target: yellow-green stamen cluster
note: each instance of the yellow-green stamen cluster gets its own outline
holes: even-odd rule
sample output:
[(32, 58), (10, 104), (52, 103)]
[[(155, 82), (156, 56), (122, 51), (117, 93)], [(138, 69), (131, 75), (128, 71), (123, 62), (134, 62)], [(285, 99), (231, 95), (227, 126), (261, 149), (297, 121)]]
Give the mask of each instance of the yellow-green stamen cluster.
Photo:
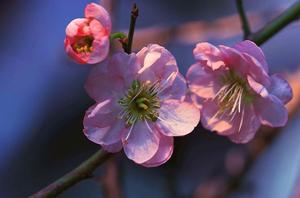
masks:
[(127, 125), (134, 125), (137, 121), (142, 120), (156, 121), (159, 115), (158, 111), (160, 107), (160, 103), (159, 99), (157, 95), (158, 91), (158, 83), (150, 84), (152, 83), (142, 83), (138, 80), (134, 80), (131, 85), (131, 86), (127, 92), (124, 97), (119, 100), (119, 104), (123, 107), (123, 111), (120, 118), (125, 119)]
[(91, 36), (85, 36), (81, 37), (76, 37), (75, 40), (74, 45), (73, 43), (72, 47), (77, 53), (90, 53), (92, 50), (92, 45), (94, 38)]

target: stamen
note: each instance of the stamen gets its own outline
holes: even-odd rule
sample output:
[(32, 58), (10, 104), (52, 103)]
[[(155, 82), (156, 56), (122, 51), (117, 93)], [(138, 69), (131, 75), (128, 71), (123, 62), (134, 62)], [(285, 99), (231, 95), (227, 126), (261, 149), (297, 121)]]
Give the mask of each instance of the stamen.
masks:
[(92, 46), (94, 39), (92, 36), (78, 36), (73, 39), (75, 40), (74, 43), (72, 45), (73, 50), (77, 52), (78, 53), (88, 53), (92, 52)]
[(230, 87), (224, 94), (223, 92), (223, 96), (220, 100), (220, 101), (224, 101), (225, 98), (231, 95), (229, 93), (235, 88), (235, 84), (234, 84), (229, 86)]
[(168, 87), (167, 84), (171, 79), (171, 78), (175, 76), (171, 75), (161, 84), (160, 89), (159, 91), (158, 89), (158, 94), (161, 93)]
[(222, 87), (215, 95), (213, 99), (213, 100), (218, 97), (219, 97), (222, 92), (230, 86), (228, 85), (226, 85)]
[(160, 101), (157, 95), (157, 90), (160, 88), (158, 83), (151, 84), (150, 82), (141, 83), (137, 80), (134, 80), (131, 86), (123, 98), (120, 99), (118, 103), (124, 108), (119, 114), (121, 115), (121, 119), (125, 119), (127, 125), (131, 125), (135, 123), (140, 120), (143, 121), (148, 120), (152, 121), (156, 121), (159, 114), (158, 110), (160, 107)]
[(239, 130), (240, 132), (242, 126), (244, 117), (245, 105), (249, 99), (253, 98), (253, 94), (251, 93), (245, 80), (237, 74), (232, 71), (229, 71), (228, 74), (222, 77), (221, 82), (224, 83), (223, 87), (217, 92), (213, 99), (218, 105), (219, 106), (219, 110), (211, 117), (210, 121), (212, 122), (216, 117), (220, 116), (219, 120), (222, 116), (229, 116), (230, 118), (230, 122), (232, 122), (237, 115), (241, 116), (241, 120), (239, 124)]
[(231, 115), (235, 110), (236, 112), (236, 109), (239, 102), (240, 104), (241, 98), (241, 94), (239, 93), (242, 93), (242, 89), (244, 88), (239, 87), (235, 90), (237, 90), (232, 96), (236, 97), (235, 98), (234, 105), (233, 103), (232, 109), (230, 113)]
[(141, 103), (137, 105), (139, 106), (137, 107), (143, 108), (141, 109), (147, 110), (148, 108), (148, 106), (142, 103)]
[(134, 97), (130, 100), (129, 104), (133, 103), (131, 102), (134, 101), (134, 99), (136, 99), (142, 91), (142, 89), (140, 89), (138, 93), (136, 93)]
[(243, 106), (242, 114), (239, 126), (238, 133), (239, 133), (243, 124), (244, 119), (244, 115), (245, 107)]
[(150, 127), (146, 119), (145, 122), (145, 123), (150, 132), (153, 133), (153, 131)]
[(134, 126), (134, 124), (132, 124), (130, 128), (128, 133), (127, 134), (125, 138), (125, 142), (127, 145), (127, 142), (131, 134), (132, 130)]
[(241, 89), (241, 90), (240, 94), (239, 99), (238, 111), (240, 114), (241, 111), (241, 107), (242, 97), (244, 89)]

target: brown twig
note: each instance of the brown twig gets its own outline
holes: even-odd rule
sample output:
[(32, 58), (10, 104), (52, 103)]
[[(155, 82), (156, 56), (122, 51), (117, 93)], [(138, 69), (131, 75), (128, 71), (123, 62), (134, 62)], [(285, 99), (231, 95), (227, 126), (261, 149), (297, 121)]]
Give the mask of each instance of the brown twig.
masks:
[(134, 4), (132, 8), (131, 15), (130, 26), (128, 36), (128, 40), (127, 47), (125, 51), (129, 54), (131, 53), (132, 49), (133, 39), (135, 28), (136, 20), (139, 14), (139, 10), (136, 4)]
[(70, 187), (83, 180), (91, 177), (93, 172), (96, 168), (107, 160), (111, 155), (103, 150), (101, 150), (92, 155), (92, 156), (82, 163), (76, 168), (59, 179), (55, 181), (49, 185), (38, 192), (30, 196), (29, 198), (47, 198), (54, 197), (58, 195)]

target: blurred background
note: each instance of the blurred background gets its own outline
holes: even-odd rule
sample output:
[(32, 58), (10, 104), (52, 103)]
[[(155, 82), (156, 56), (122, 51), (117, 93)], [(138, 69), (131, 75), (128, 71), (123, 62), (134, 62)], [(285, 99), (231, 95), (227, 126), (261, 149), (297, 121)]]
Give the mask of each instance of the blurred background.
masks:
[[(69, 60), (64, 51), (63, 43), (66, 25), (74, 18), (81, 18), (86, 4), (92, 1), (82, 0), (49, 0), (45, 1), (33, 0), (2, 0), (0, 8), (0, 41), (1, 45), (0, 54), (0, 198), (27, 197), (69, 171), (100, 148), (86, 139), (82, 132), (82, 121), (85, 110), (94, 103), (85, 92), (83, 86), (91, 66), (79, 65)], [(198, 126), (190, 135), (176, 139), (174, 153), (170, 161), (157, 168), (144, 168), (133, 163), (120, 153), (96, 171), (94, 179), (83, 181), (63, 193), (60, 197), (67, 197), (154, 198), (201, 198), (230, 197), (279, 198), (300, 197), (300, 114), (299, 109), (300, 99), (300, 23), (296, 22), (285, 28), (262, 46), (269, 64), (270, 72), (283, 72), (292, 84), (294, 91), (294, 99), (289, 105), (290, 118), (287, 127), (275, 129), (262, 128), (253, 141), (245, 145), (239, 145), (232, 143), (225, 137), (218, 136)], [(160, 43), (172, 52), (177, 59), (180, 70), (183, 75), (193, 62), (192, 50), (197, 42), (206, 41), (216, 44), (232, 45), (242, 39), (242, 32), (234, 0), (191, 0), (187, 1), (173, 0), (153, 0), (149, 1), (135, 0), (140, 10), (133, 50), (138, 51), (141, 47), (149, 43)], [(296, 0), (245, 0), (245, 6), (253, 30), (256, 30), (290, 6)], [(128, 31), (130, 12), (133, 0), (103, 0), (101, 3), (112, 13), (114, 31)]]

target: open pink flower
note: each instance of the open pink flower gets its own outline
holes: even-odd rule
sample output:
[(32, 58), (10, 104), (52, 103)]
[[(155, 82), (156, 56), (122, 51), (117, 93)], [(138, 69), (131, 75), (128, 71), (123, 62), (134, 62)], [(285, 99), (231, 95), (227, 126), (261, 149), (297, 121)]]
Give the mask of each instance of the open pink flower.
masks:
[(135, 162), (144, 166), (151, 167), (157, 166), (163, 164), (170, 158), (173, 151), (173, 136), (182, 136), (191, 132), (198, 123), (200, 118), (199, 110), (190, 102), (184, 101), (187, 87), (184, 77), (179, 73), (175, 59), (169, 51), (158, 45), (153, 44), (144, 48), (136, 54), (117, 53), (98, 66), (92, 69), (85, 86), (88, 93), (97, 103), (87, 110), (84, 120), (84, 134), (92, 141), (100, 145), (106, 150), (110, 152), (117, 152), (123, 148), (127, 157)]
[(240, 143), (246, 143), (252, 139), (261, 124), (267, 125), (273, 127), (280, 127), (286, 124), (288, 115), (287, 110), (284, 106), (292, 97), (292, 91), (287, 81), (282, 78), (279, 74), (268, 76), (268, 67), (262, 50), (251, 41), (247, 40), (237, 44), (233, 48), (224, 46), (216, 47), (208, 43), (199, 43), (194, 50), (194, 55), (197, 62), (188, 69), (187, 78), (190, 90), (194, 95), (193, 99), (201, 109), (201, 121), (203, 126), (208, 129), (217, 132), (218, 134), (228, 136), (233, 142)]
[(111, 30), (111, 22), (110, 17), (106, 10), (101, 6), (95, 3), (91, 3), (86, 6), (85, 11), (85, 18), (78, 18), (71, 21), (66, 28), (65, 49), (68, 55), (77, 62), (81, 64), (93, 64), (98, 63), (102, 61), (107, 57), (109, 50), (110, 43), (109, 42), (109, 37)]

